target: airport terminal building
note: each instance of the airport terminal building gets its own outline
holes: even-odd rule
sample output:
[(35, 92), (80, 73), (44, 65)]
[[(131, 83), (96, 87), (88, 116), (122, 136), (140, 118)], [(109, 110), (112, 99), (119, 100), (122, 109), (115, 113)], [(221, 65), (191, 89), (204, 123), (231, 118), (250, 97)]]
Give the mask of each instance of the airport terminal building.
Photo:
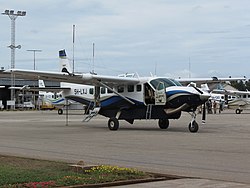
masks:
[[(0, 73), (0, 109), (8, 109), (8, 103), (7, 101), (11, 100), (11, 88), (10, 90), (11, 84), (11, 75), (9, 74), (3, 74), (3, 70), (1, 70)], [(27, 91), (22, 91), (19, 89), (15, 89), (14, 91), (15, 97), (15, 101), (16, 105), (19, 105), (26, 101), (32, 101), (34, 104), (38, 97), (38, 92), (33, 92), (26, 90)], [(14, 79), (14, 86), (16, 87), (20, 87), (20, 88), (26, 85), (32, 87), (38, 87), (38, 80), (32, 80), (18, 79)], [(60, 83), (59, 82), (45, 81), (46, 88), (47, 87), (60, 87)]]

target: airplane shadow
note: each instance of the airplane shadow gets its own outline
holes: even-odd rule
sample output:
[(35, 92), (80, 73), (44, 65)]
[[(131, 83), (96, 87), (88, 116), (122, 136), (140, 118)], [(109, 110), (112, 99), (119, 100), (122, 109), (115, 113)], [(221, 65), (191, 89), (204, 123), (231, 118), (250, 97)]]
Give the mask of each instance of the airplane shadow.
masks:
[(212, 133), (217, 132), (212, 130), (214, 129), (202, 129), (202, 126), (200, 129), (197, 133), (191, 133), (188, 128), (189, 127), (170, 127), (167, 129), (161, 129), (157, 127), (153, 128), (155, 127), (135, 127), (131, 126), (131, 127), (126, 126), (124, 127), (122, 126), (121, 125), (117, 131), (111, 131), (106, 127), (86, 125), (86, 128), (90, 128), (102, 130), (103, 131), (118, 132), (132, 131), (133, 132), (137, 131), (144, 132), (155, 132), (176, 133), (180, 133), (197, 134)]

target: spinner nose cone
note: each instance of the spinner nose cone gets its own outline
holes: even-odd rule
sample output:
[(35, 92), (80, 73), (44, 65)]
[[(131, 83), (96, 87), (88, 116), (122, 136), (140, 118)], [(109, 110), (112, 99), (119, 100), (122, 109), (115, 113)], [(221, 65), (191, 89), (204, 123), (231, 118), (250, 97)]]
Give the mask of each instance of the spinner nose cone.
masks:
[(207, 92), (203, 92), (200, 96), (201, 101), (205, 102), (212, 96)]

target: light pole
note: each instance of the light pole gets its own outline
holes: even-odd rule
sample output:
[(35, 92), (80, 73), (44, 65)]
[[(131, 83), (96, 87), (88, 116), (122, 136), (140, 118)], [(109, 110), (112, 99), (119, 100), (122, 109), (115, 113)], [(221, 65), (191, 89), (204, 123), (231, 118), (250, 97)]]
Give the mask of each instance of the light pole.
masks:
[(34, 59), (33, 58), (34, 61), (34, 71), (36, 68), (36, 55), (35, 57), (36, 52), (42, 52), (42, 50), (32, 49), (26, 51), (28, 51), (33, 52), (34, 57), (33, 55)]
[[(21, 45), (15, 46), (15, 21), (18, 16), (24, 16), (26, 15), (26, 11), (17, 11), (15, 14), (14, 10), (6, 10), (1, 14), (3, 15), (7, 15), (11, 20), (11, 44), (12, 45), (8, 46), (11, 50), (11, 69), (14, 69), (15, 67), (15, 50), (16, 48), (20, 49), (21, 47)], [(15, 77), (13, 73), (11, 73), (11, 87), (14, 87), (15, 85)], [(15, 101), (15, 92), (12, 88), (11, 90), (11, 100), (12, 102)], [(11, 108), (14, 109), (15, 109), (15, 105), (11, 105)]]

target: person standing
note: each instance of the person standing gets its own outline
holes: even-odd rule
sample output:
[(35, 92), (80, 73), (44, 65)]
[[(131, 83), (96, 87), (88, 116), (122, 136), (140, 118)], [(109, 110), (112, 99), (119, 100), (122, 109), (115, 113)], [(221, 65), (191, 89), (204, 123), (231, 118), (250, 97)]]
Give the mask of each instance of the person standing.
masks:
[(219, 106), (219, 112), (220, 114), (222, 110), (223, 112), (223, 103), (220, 99)]
[(214, 114), (216, 114), (217, 108), (217, 104), (215, 100), (213, 103), (213, 106)]

